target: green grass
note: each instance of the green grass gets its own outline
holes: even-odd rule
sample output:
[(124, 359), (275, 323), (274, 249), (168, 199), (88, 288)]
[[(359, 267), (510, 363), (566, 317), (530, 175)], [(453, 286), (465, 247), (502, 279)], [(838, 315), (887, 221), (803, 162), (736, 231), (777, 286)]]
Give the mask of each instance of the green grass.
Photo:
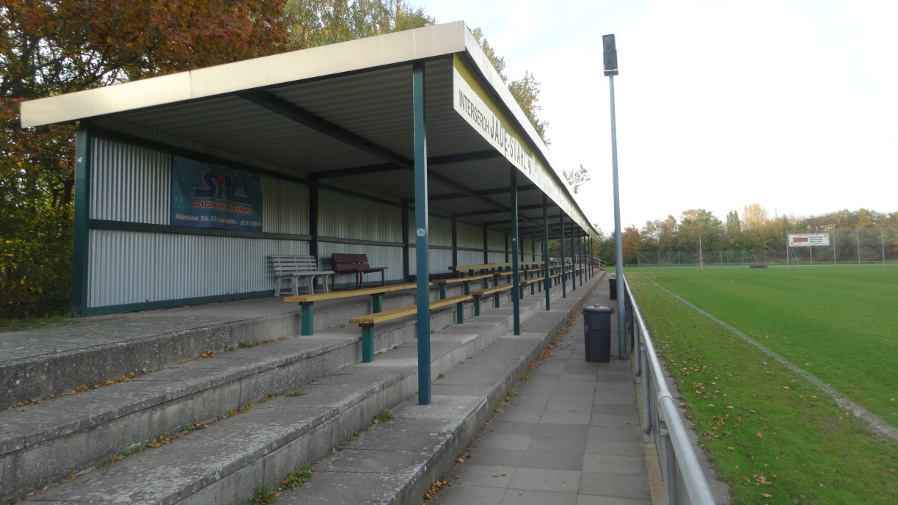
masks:
[(812, 383), (715, 322), (658, 288), (652, 280), (754, 339), (825, 382), (893, 425), (897, 419), (894, 388), (898, 383), (898, 348), (888, 329), (898, 322), (892, 303), (898, 299), (898, 268), (875, 266), (753, 270), (723, 267), (700, 270), (630, 270), (627, 274), (663, 358), (675, 378), (690, 419), (694, 421), (702, 443), (724, 480), (730, 483), (735, 504), (862, 504), (892, 504), (898, 494), (898, 442), (875, 435), (864, 423), (837, 406), (832, 398)]

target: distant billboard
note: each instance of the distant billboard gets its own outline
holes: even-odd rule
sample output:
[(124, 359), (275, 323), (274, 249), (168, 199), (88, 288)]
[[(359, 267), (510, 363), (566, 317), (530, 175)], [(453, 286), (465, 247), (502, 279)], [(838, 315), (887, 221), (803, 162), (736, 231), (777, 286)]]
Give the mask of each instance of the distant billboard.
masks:
[(788, 245), (791, 247), (830, 246), (830, 233), (817, 233), (815, 234), (788, 234)]

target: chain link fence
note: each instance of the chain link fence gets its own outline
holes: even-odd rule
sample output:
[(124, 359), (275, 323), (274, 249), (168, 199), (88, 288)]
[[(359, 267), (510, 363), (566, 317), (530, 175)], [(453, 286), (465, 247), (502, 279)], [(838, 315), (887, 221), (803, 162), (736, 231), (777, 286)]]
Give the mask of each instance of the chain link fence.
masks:
[[(830, 246), (796, 247), (788, 247), (785, 236), (781, 247), (764, 250), (742, 250), (658, 251), (654, 252), (644, 251), (638, 253), (638, 266), (676, 266), (751, 265), (755, 264), (776, 265), (856, 264), (898, 262), (898, 230), (889, 228), (858, 228), (854, 229), (835, 229), (822, 232), (830, 234)], [(807, 229), (788, 233), (808, 233)]]

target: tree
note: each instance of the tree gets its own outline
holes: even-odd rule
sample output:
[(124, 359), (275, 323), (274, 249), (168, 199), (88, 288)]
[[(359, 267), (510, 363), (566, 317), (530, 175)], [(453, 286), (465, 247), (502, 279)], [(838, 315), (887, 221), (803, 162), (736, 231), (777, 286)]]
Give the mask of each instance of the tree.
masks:
[(769, 220), (768, 212), (760, 205), (756, 203), (743, 205), (742, 230), (759, 229), (763, 229)]
[(691, 209), (683, 212), (681, 216), (681, 221), (678, 231), (678, 239), (680, 245), (684, 245), (691, 250), (699, 250), (699, 242), (701, 239), (701, 245), (703, 249), (708, 250), (719, 248), (722, 244), (720, 236), (723, 226), (722, 222), (717, 218), (711, 212), (704, 209)]
[(7, 0), (0, 8), (0, 121), (0, 208), (4, 215), (0, 229), (0, 318), (25, 314), (38, 315), (66, 310), (73, 187), (74, 131), (72, 125), (51, 125), (26, 129), (19, 128), (19, 101), (103, 86), (134, 79), (243, 59), (276, 52), (287, 42), (280, 1), (252, 0), (37, 0)]
[(573, 190), (575, 194), (578, 194), (578, 188), (590, 180), (588, 172), (581, 163), (579, 170), (572, 169), (563, 171), (563, 175)]
[(738, 213), (735, 211), (730, 211), (727, 215), (725, 224), (727, 237), (731, 246), (740, 245), (742, 226)]
[(530, 71), (525, 71), (524, 77), (518, 80), (515, 80), (508, 84), (509, 91), (521, 107), (527, 118), (539, 136), (547, 146), (551, 144), (550, 140), (546, 137), (547, 122), (539, 118), (538, 113), (542, 108), (539, 104), (539, 83)]
[(473, 36), (483, 50), (488, 59), (492, 64), (503, 82), (507, 82), (507, 76), (503, 73), (506, 65), (504, 58), (497, 55), (493, 47), (492, 47), (484, 36), (481, 28), (479, 26), (473, 30)]
[(538, 113), (541, 109), (539, 102), (539, 83), (531, 72), (525, 70), (525, 75), (520, 79), (508, 83), (507, 77), (504, 73), (505, 65), (504, 58), (498, 56), (483, 34), (482, 30), (478, 27), (472, 32), (475, 38), (503, 81), (507, 83), (508, 89), (543, 142), (548, 146), (550, 141), (545, 134), (549, 123), (538, 118)]
[(638, 254), (640, 249), (641, 239), (639, 231), (633, 226), (629, 226), (624, 229), (621, 236), (623, 262), (625, 264), (636, 264), (638, 261)]
[(341, 42), (432, 25), (435, 21), (420, 8), (411, 7), (403, 0), (287, 0), (285, 15), (290, 24), (289, 35), (291, 49), (303, 49)]

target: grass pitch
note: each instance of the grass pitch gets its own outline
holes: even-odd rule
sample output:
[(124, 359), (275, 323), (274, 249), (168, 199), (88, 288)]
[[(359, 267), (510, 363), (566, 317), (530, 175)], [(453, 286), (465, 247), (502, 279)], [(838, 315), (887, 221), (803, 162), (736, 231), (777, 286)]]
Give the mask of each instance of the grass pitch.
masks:
[[(898, 425), (898, 330), (898, 310), (898, 266), (856, 266), (775, 268), (760, 271), (727, 266), (683, 270), (629, 269), (627, 276), (669, 370), (675, 377), (688, 414), (722, 477), (731, 484), (735, 504), (895, 503), (898, 492), (898, 442), (874, 432), (865, 423), (838, 406), (829, 393), (738, 336), (733, 329), (758, 342), (893, 426)], [(671, 293), (719, 319), (726, 327), (695, 310)]]

